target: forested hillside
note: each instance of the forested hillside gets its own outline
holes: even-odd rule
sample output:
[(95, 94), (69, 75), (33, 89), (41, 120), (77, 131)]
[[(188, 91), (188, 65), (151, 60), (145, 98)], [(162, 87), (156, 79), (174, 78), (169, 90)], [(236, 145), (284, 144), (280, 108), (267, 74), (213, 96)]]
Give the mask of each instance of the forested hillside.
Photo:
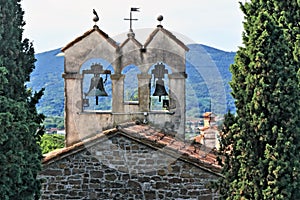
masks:
[(35, 56), (37, 60), (35, 64), (36, 68), (31, 75), (31, 82), (27, 84), (34, 89), (32, 90), (38, 90), (41, 88), (45, 88), (44, 94), (38, 105), (38, 110), (43, 113), (47, 116), (62, 116), (64, 107), (64, 82), (62, 76), (64, 69), (64, 58), (56, 55), (61, 52), (59, 48), (54, 50), (37, 54)]
[[(235, 54), (234, 52), (227, 52), (203, 45), (197, 44), (187, 45), (191, 49), (187, 54), (187, 60), (186, 64), (188, 77), (187, 80), (187, 115), (191, 117), (199, 117), (203, 111), (214, 110), (224, 112), (229, 109), (233, 112), (235, 110), (233, 100), (230, 94), (230, 88), (228, 84), (231, 78), (231, 74), (229, 71), (229, 67), (233, 62)], [(35, 90), (39, 90), (41, 88), (45, 87), (45, 93), (38, 106), (38, 110), (48, 116), (62, 116), (64, 107), (64, 84), (62, 76), (64, 68), (64, 58), (61, 56), (56, 56), (61, 52), (59, 48), (48, 52), (36, 54), (36, 68), (31, 75), (31, 82), (27, 84)], [(225, 109), (218, 109), (220, 105), (225, 107)], [(219, 90), (222, 92), (213, 92)]]

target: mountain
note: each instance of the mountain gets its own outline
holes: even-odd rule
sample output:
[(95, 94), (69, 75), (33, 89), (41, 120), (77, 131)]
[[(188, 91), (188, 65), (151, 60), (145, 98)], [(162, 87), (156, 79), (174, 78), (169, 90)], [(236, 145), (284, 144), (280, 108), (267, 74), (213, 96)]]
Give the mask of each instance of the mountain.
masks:
[(186, 56), (186, 71), (188, 75), (187, 82), (187, 86), (191, 86), (186, 91), (187, 100), (186, 104), (187, 116), (199, 117), (204, 111), (212, 111), (216, 113), (224, 114), (229, 110), (235, 112), (234, 100), (230, 94), (231, 90), (229, 83), (232, 77), (228, 67), (233, 63), (236, 52), (228, 52), (200, 44), (192, 44), (187, 46), (190, 49)]
[(36, 60), (35, 66), (35, 70), (32, 72), (30, 81), (27, 85), (34, 90), (40, 90), (41, 88), (45, 88), (44, 94), (38, 105), (37, 104), (38, 111), (43, 113), (47, 116), (63, 116), (64, 110), (64, 81), (62, 76), (64, 69), (64, 57), (56, 56), (61, 52), (60, 49), (53, 50), (41, 53), (35, 55)]
[[(235, 111), (234, 105), (234, 101), (230, 94), (230, 87), (228, 83), (231, 79), (231, 74), (229, 70), (229, 67), (234, 61), (235, 52), (227, 52), (207, 46), (199, 44), (192, 44), (187, 46), (191, 49), (187, 54), (186, 65), (186, 70), (188, 75), (187, 82), (187, 115), (193, 117), (199, 117), (202, 112), (210, 110), (220, 113), (224, 113), (228, 110)], [(35, 64), (36, 68), (31, 75), (31, 80), (27, 85), (35, 91), (45, 87), (45, 93), (38, 105), (38, 110), (48, 116), (63, 116), (64, 108), (64, 81), (62, 77), (64, 69), (64, 58), (57, 55), (61, 53), (60, 49), (53, 50), (41, 53), (35, 55), (37, 60)], [(135, 86), (128, 86), (132, 88)]]

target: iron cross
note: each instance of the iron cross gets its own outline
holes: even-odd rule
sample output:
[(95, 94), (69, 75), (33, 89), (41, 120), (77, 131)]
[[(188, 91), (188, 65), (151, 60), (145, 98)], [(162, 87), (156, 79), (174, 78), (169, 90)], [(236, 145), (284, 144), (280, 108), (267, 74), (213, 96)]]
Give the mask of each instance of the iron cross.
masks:
[(133, 19), (132, 16), (132, 12), (139, 12), (139, 8), (131, 8), (130, 13), (130, 18), (128, 19), (129, 18), (124, 18), (124, 20), (129, 20), (130, 22), (130, 31), (132, 31), (132, 22), (133, 20), (137, 21), (139, 19)]

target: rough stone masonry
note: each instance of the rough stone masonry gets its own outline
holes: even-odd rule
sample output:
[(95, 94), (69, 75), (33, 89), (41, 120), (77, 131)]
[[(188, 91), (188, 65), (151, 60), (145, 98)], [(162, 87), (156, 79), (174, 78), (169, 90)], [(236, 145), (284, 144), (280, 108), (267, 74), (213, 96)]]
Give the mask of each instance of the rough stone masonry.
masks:
[[(157, 149), (159, 142), (151, 141), (141, 137), (137, 138), (122, 132), (118, 131), (101, 136), (96, 136), (89, 144), (83, 142), (84, 145), (76, 145), (64, 149), (63, 153), (59, 153), (53, 156), (49, 155), (50, 158), (44, 162), (44, 168), (40, 176), (42, 183), (42, 195), (41, 199), (196, 199), (207, 200), (216, 199), (217, 195), (209, 187), (212, 181), (219, 177), (218, 169), (212, 165), (203, 165), (188, 159), (189, 155), (184, 154), (177, 156), (165, 153), (164, 148)], [(152, 132), (151, 137), (156, 134)], [(171, 140), (166, 136), (167, 140)]]

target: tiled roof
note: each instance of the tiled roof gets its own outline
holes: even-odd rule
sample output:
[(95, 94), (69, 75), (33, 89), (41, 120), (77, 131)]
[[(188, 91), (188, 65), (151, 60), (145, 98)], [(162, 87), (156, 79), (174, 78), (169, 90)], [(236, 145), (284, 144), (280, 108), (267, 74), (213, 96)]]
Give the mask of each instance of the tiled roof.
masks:
[(112, 129), (104, 131), (100, 134), (98, 134), (94, 136), (83, 140), (68, 147), (60, 148), (62, 149), (57, 149), (46, 154), (44, 154), (44, 157), (42, 161), (43, 164), (47, 163), (51, 161), (56, 161), (54, 160), (60, 159), (74, 153), (84, 149), (88, 146), (89, 143), (93, 143), (94, 141), (99, 140), (106, 137), (106, 136), (114, 134), (118, 132), (119, 131), (115, 128), (113, 129)]
[(219, 166), (214, 152), (192, 141), (183, 141), (178, 138), (174, 137), (174, 135), (152, 127), (147, 125), (140, 125), (133, 123), (127, 123), (120, 125), (115, 128), (105, 131), (95, 136), (82, 141), (71, 146), (56, 150), (45, 155), (43, 160), (43, 164), (49, 163), (80, 151), (84, 149), (91, 144), (96, 141), (106, 137), (110, 135), (119, 134), (150, 147), (156, 149), (163, 149), (164, 153), (172, 155), (176, 154), (180, 160), (191, 163), (207, 171), (214, 173), (219, 174), (221, 170), (221, 166)]
[(210, 117), (212, 114), (212, 112), (205, 112), (203, 115), (203, 117)]

